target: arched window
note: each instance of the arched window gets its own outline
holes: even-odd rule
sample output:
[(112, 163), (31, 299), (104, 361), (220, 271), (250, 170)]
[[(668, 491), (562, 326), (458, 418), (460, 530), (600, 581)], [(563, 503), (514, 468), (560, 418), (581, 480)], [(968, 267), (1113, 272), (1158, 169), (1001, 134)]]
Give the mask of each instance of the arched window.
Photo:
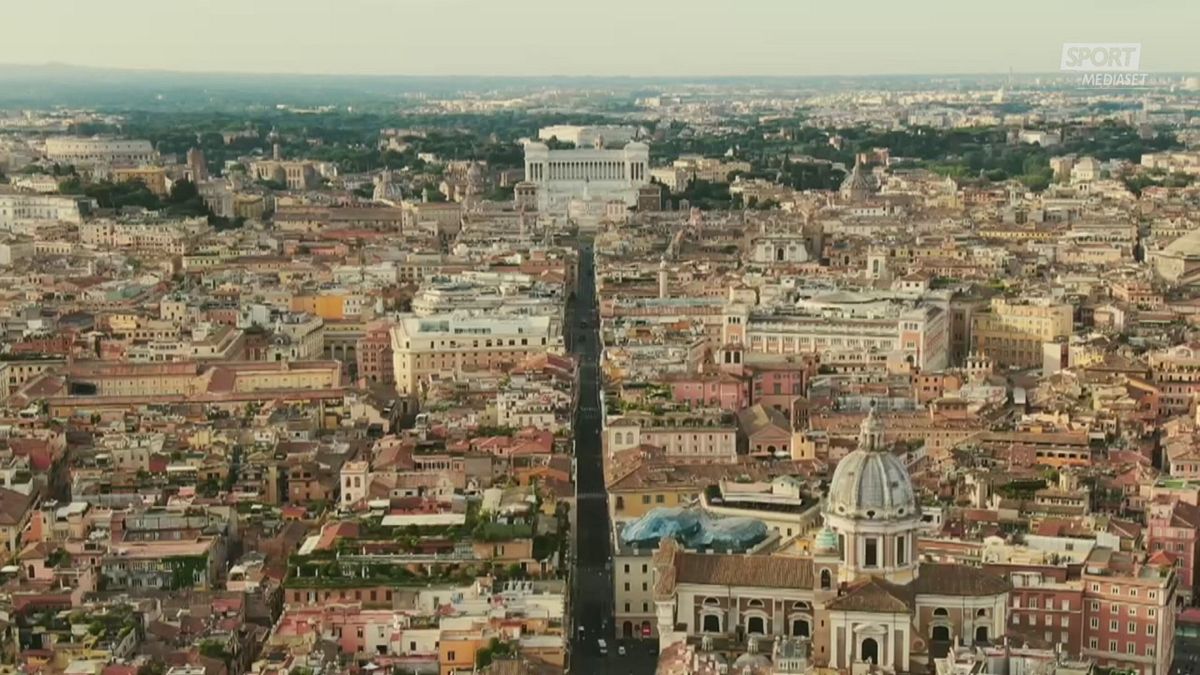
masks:
[(986, 608), (982, 608), (977, 611), (976, 617), (981, 618), (986, 618), (988, 615), (988, 611)]
[(793, 603), (792, 608), (793, 610), (802, 611), (806, 611), (811, 609), (810, 603), (803, 601), (797, 601)]
[(703, 616), (702, 623), (702, 632), (709, 633), (717, 633), (721, 632), (721, 624), (719, 615), (715, 614), (707, 614)]
[(860, 651), (859, 658), (860, 662), (878, 664), (879, 662), (879, 649), (878, 642), (873, 638), (868, 637), (863, 640), (860, 645)]
[(832, 577), (830, 571), (827, 569), (822, 569), (820, 575), (820, 586), (822, 590), (830, 590), (832, 587)]
[(931, 639), (936, 642), (950, 642), (950, 631), (948, 626), (942, 625), (937, 625), (932, 628)]
[(765, 621), (764, 617), (755, 615), (747, 618), (746, 627), (747, 634), (752, 635), (766, 635)]
[(793, 618), (791, 622), (791, 635), (794, 637), (810, 637), (811, 632), (810, 628), (810, 624), (808, 620), (804, 618)]
[(748, 601), (747, 606), (751, 608), (760, 608), (764, 607), (763, 601), (759, 599), (752, 599)]
[(979, 643), (988, 642), (988, 630), (987, 626), (978, 626), (975, 631), (975, 641)]
[(933, 616), (936, 617), (948, 617), (948, 612), (945, 608), (939, 607), (934, 609)]

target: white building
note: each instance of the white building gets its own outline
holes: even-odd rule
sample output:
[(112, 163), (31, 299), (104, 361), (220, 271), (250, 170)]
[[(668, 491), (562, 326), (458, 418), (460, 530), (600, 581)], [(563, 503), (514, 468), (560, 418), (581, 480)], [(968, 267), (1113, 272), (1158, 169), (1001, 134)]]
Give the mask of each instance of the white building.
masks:
[[(823, 361), (884, 362), (889, 360), (906, 361), (924, 370), (936, 370), (946, 367), (948, 356), (948, 327), (947, 312), (937, 305), (920, 301), (897, 301), (890, 298), (847, 292), (835, 292), (799, 300), (794, 307), (778, 311), (752, 311), (747, 305), (733, 304), (726, 308), (722, 344), (739, 345), (750, 353), (779, 355), (813, 353), (821, 354)], [(728, 357), (741, 358), (735, 351)]]
[(1100, 179), (1102, 167), (1099, 161), (1092, 157), (1084, 157), (1077, 160), (1072, 166), (1069, 173), (1070, 177), (1070, 182), (1073, 184), (1093, 182)]
[(148, 140), (121, 140), (97, 138), (62, 137), (52, 137), (46, 140), (46, 157), (52, 161), (64, 164), (139, 164), (158, 161), (158, 154)]
[(538, 136), (539, 140), (547, 141), (553, 138), (559, 141), (572, 143), (578, 148), (593, 147), (599, 140), (608, 145), (623, 145), (633, 140), (637, 135), (637, 128), (629, 126), (606, 125), (588, 126), (566, 125), (554, 125), (539, 129)]
[(649, 183), (649, 147), (643, 143), (632, 142), (619, 149), (585, 149), (551, 150), (543, 143), (532, 142), (525, 145), (525, 179), (537, 187), (537, 210), (552, 214), (566, 214), (573, 201), (623, 202), (627, 206), (635, 206), (639, 188)]
[(19, 230), (47, 223), (57, 223), (80, 224), (82, 220), (78, 199), (64, 196), (23, 193), (0, 193), (0, 231), (9, 230)]
[(1042, 147), (1049, 147), (1059, 145), (1062, 141), (1062, 136), (1060, 132), (1047, 130), (1021, 129), (1017, 135), (1017, 139), (1020, 143), (1027, 144), (1036, 144)]
[(550, 316), (475, 316), (464, 313), (455, 313), (423, 317), (402, 318), (391, 331), (394, 373), (398, 393), (409, 395), (417, 394), (423, 384), (433, 379), (450, 376), (459, 371), (478, 369), (503, 369), (542, 352), (563, 353), (562, 321)]

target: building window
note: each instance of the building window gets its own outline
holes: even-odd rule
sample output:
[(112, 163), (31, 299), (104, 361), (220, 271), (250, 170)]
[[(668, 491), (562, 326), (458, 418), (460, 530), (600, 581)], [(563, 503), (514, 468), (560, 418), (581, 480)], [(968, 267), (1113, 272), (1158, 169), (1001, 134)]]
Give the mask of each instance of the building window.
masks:
[(832, 582), (830, 570), (826, 569), (822, 569), (820, 575), (820, 586), (822, 590), (830, 590), (832, 587)]
[(879, 566), (878, 555), (878, 540), (872, 537), (865, 539), (864, 546), (865, 551), (864, 560), (864, 567), (873, 568)]
[(747, 618), (746, 630), (748, 635), (765, 635), (765, 619), (760, 616), (752, 616)]
[(1110, 625), (1109, 630), (1114, 632), (1119, 631), (1119, 622), (1116, 620), (1110, 620)]
[(902, 535), (896, 539), (896, 564), (901, 566), (907, 564), (907, 555), (906, 557), (907, 550), (906, 546), (907, 536)]
[(1147, 624), (1146, 629), (1146, 636), (1154, 636), (1156, 631), (1155, 630), (1155, 624)]
[(1089, 648), (1094, 650), (1099, 648), (1098, 645), (1098, 638), (1089, 638)]
[(1118, 650), (1117, 640), (1109, 640), (1108, 645), (1108, 651), (1115, 654)]

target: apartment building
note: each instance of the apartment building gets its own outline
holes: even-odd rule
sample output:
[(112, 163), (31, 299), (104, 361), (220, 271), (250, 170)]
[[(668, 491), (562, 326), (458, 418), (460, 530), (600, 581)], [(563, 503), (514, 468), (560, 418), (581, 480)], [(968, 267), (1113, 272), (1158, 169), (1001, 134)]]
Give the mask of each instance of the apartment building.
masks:
[(357, 367), (357, 376), (369, 383), (395, 384), (390, 334), (391, 322), (379, 321), (368, 325), (355, 346), (355, 356)]
[(1193, 402), (1200, 393), (1200, 356), (1191, 345), (1179, 345), (1170, 348), (1150, 353), (1147, 357), (1152, 382), (1159, 388), (1162, 414), (1167, 415), (1185, 414), (1189, 412)]
[(1099, 547), (1089, 557), (1082, 569), (1083, 593), (1087, 621), (1082, 656), (1096, 660), (1097, 666), (1130, 670), (1146, 675), (1167, 675), (1174, 657), (1174, 641), (1178, 577), (1169, 558), (1160, 553), (1154, 554), (1144, 563), (1137, 560), (1133, 555)]
[(455, 313), (423, 317), (410, 317), (399, 320), (391, 329), (391, 345), (395, 383), (399, 394), (410, 396), (418, 393), (422, 383), (459, 371), (500, 368), (514, 364), (538, 353), (560, 353), (564, 350), (561, 322), (548, 316), (507, 317), (499, 318)]
[(752, 311), (747, 305), (733, 304), (726, 309), (722, 343), (729, 345), (740, 345), (750, 354), (783, 355), (813, 353), (820, 355), (822, 361), (836, 361), (843, 358), (860, 358), (874, 354), (883, 357), (890, 355), (923, 369), (938, 370), (947, 366), (949, 350), (948, 314), (941, 307), (931, 304), (918, 304), (909, 307), (877, 302), (847, 293), (810, 303), (798, 312), (781, 310), (766, 312)]
[(1163, 551), (1177, 558), (1177, 571), (1179, 578), (1178, 598), (1182, 604), (1190, 605), (1194, 599), (1197, 567), (1200, 563), (1200, 507), (1162, 495), (1148, 504), (1148, 527), (1146, 541), (1147, 549), (1153, 553)]
[(661, 449), (666, 457), (681, 462), (731, 463), (737, 461), (737, 420), (732, 414), (709, 415), (697, 413), (672, 413), (653, 415), (639, 413), (610, 418), (606, 422), (603, 434), (605, 448), (609, 455), (641, 446), (651, 446)]
[(106, 589), (115, 590), (143, 589), (182, 590), (190, 589), (205, 590), (212, 588), (225, 561), (224, 543), (221, 538), (204, 536), (191, 541), (133, 541), (114, 545), (102, 559), (101, 574)]
[(174, 255), (181, 255), (188, 252), (191, 241), (210, 229), (205, 218), (194, 218), (181, 221), (157, 222), (117, 222), (109, 220), (90, 221), (79, 226), (80, 241), (85, 245), (105, 249), (118, 249), (141, 253), (156, 253)]
[(1018, 301), (995, 297), (990, 304), (990, 311), (977, 313), (972, 316), (971, 339), (972, 350), (988, 356), (1000, 367), (1036, 368), (1042, 365), (1044, 343), (1066, 339), (1071, 335), (1073, 327), (1073, 309), (1069, 304), (1048, 300), (1036, 300)]

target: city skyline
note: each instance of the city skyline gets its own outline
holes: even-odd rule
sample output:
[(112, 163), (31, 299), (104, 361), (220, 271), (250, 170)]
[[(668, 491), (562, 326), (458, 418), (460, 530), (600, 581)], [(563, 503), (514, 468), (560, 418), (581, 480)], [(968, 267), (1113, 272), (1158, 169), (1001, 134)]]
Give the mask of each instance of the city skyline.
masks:
[[(210, 73), (352, 75), (477, 76), (618, 76), (653, 77), (941, 75), (1054, 72), (1063, 42), (1140, 42), (1143, 46), (1142, 69), (1152, 73), (1200, 72), (1200, 60), (1186, 32), (1200, 17), (1200, 6), (1175, 0), (1144, 7), (1106, 1), (1078, 7), (1021, 0), (1008, 3), (1003, 13), (989, 15), (942, 0), (872, 6), (804, 6), (760, 0), (742, 5), (736, 14), (720, 7), (670, 0), (648, 7), (633, 0), (614, 0), (599, 15), (593, 6), (562, 6), (543, 0), (529, 0), (501, 6), (465, 2), (349, 0), (332, 7), (317, 3), (268, 0), (248, 6), (228, 0), (215, 0), (198, 13), (146, 0), (130, 0), (117, 7), (26, 5), (6, 10), (14, 25), (55, 25), (56, 40), (46, 40), (39, 31), (15, 31), (0, 46), (0, 64), (68, 63), (104, 68)], [(168, 28), (130, 35), (128, 25)], [(408, 26), (445, 26), (443, 31), (410, 30)]]

